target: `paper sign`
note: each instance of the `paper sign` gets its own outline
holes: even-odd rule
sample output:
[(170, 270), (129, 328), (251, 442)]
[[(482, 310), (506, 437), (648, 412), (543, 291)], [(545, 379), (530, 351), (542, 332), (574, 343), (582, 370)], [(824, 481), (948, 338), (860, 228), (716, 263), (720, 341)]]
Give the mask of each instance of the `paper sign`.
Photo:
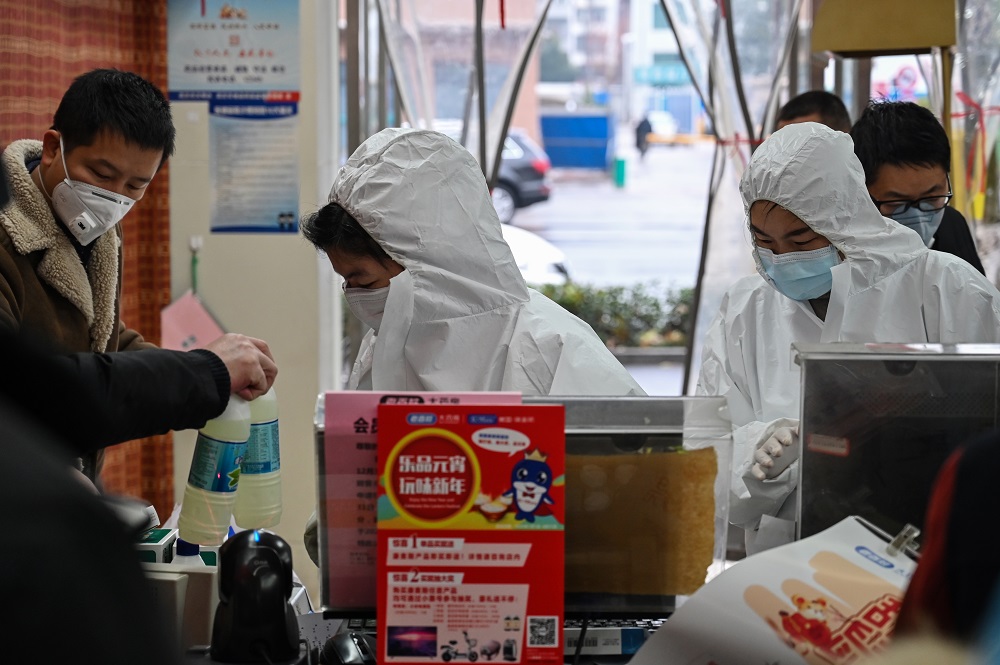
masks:
[(374, 612), (376, 604), (376, 514), (377, 463), (376, 446), (379, 424), (377, 412), (379, 403), (454, 404), (519, 404), (522, 396), (517, 392), (468, 392), (462, 393), (406, 392), (385, 393), (364, 391), (329, 391), (324, 396), (324, 441), (317, 454), (322, 475), (319, 489), (319, 550), (322, 563), (321, 602), (326, 609)]
[(189, 291), (161, 311), (161, 348), (183, 351), (201, 348), (224, 334), (225, 332), (207, 310), (197, 295)]
[(564, 407), (560, 405), (504, 406), (381, 405), (379, 409), (378, 460), (378, 663), (431, 663), (465, 659), (501, 660), (508, 663), (563, 664), (565, 477)]

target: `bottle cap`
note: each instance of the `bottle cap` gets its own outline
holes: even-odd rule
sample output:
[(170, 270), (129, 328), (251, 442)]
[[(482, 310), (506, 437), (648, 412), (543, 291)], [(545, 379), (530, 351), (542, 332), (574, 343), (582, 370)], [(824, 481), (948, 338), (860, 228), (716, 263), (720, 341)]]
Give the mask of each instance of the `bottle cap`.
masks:
[(195, 556), (199, 555), (200, 547), (198, 544), (188, 542), (182, 539), (178, 538), (177, 541), (176, 554), (179, 556)]

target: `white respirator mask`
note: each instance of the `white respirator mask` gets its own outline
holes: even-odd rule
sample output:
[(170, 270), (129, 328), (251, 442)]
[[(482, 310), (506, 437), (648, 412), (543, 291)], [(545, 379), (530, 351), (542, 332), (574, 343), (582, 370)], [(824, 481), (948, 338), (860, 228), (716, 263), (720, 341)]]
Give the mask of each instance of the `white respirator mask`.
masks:
[(65, 175), (64, 180), (55, 186), (51, 195), (45, 190), (44, 179), (39, 171), (39, 179), (43, 191), (50, 199), (57, 218), (62, 222), (81, 245), (85, 247), (112, 228), (128, 213), (135, 201), (128, 197), (85, 183), (71, 180), (68, 175), (62, 138), (60, 136), (60, 153)]
[(390, 288), (390, 286), (376, 289), (352, 288), (344, 288), (345, 297), (349, 308), (356, 317), (371, 328), (378, 334)]

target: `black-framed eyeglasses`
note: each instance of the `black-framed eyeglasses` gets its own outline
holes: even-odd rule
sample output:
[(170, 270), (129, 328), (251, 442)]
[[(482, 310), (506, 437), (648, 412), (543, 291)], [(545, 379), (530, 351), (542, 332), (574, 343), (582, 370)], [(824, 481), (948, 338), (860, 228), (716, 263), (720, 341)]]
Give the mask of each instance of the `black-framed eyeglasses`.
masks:
[(885, 207), (890, 208), (890, 214), (904, 214), (914, 206), (919, 210), (925, 212), (935, 212), (944, 208), (953, 196), (952, 188), (949, 175), (947, 179), (948, 185), (948, 190), (946, 194), (926, 197), (913, 200), (879, 200), (872, 198), (873, 203), (878, 207), (880, 211)]

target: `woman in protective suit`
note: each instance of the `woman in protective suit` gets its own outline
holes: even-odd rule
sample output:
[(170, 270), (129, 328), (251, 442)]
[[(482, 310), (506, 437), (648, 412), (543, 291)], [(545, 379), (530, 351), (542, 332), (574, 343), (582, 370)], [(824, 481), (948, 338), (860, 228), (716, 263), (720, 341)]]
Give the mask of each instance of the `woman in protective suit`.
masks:
[(365, 141), (338, 172), (326, 207), (302, 222), (303, 235), (330, 258), (333, 267), (345, 280), (345, 293), (350, 310), (371, 328), (362, 342), (349, 382), (350, 389), (456, 391), (518, 391), (530, 395), (644, 395), (639, 386), (588, 325), (526, 285), (505, 241), (482, 172), (469, 151), (439, 132), (392, 128), (382, 131)]
[(798, 453), (799, 371), (790, 354), (790, 344), (844, 341), (895, 343), (994, 343), (1000, 341), (1000, 292), (969, 264), (951, 255), (928, 250), (917, 233), (881, 215), (869, 196), (863, 172), (848, 135), (811, 122), (790, 125), (772, 134), (754, 154), (739, 184), (754, 244), (753, 253), (759, 275), (745, 277), (730, 287), (706, 336), (697, 393), (726, 396), (734, 428), (734, 457), (730, 501), (730, 521), (747, 530), (747, 553), (785, 540), (795, 516), (796, 464)]
[[(326, 253), (335, 271), (344, 278), (345, 297), (352, 312), (371, 328), (362, 341), (348, 384), (350, 390), (519, 391), (527, 395), (642, 395), (646, 394), (587, 324), (526, 285), (505, 240), (482, 171), (468, 150), (439, 132), (389, 128), (367, 139), (338, 172), (326, 207), (302, 221), (302, 234), (318, 249)], [(304, 539), (309, 556), (318, 564), (316, 512), (307, 521)]]

